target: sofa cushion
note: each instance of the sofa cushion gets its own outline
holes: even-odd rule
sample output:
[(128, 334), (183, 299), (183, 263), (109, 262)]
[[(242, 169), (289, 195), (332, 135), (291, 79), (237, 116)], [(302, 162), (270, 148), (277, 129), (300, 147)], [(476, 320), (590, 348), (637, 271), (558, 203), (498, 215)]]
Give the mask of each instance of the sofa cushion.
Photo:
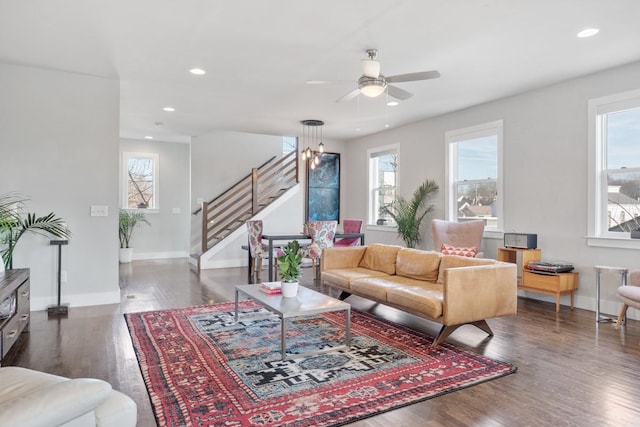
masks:
[(326, 270), (321, 272), (322, 281), (332, 285), (346, 289), (350, 289), (350, 283), (355, 280), (371, 277), (391, 277), (386, 273), (362, 268), (358, 267), (359, 268), (350, 268)]
[(447, 255), (456, 255), (470, 257), (475, 257), (478, 251), (477, 247), (474, 246), (470, 247), (457, 247), (444, 243), (443, 243), (441, 247), (441, 253)]
[(433, 319), (437, 319), (441, 317), (443, 313), (443, 285), (432, 283), (424, 282), (418, 286), (404, 286), (387, 290), (387, 301), (391, 304), (398, 306), (404, 307), (411, 312), (425, 314)]
[(396, 262), (396, 274), (399, 276), (404, 276), (416, 279), (432, 282), (436, 282), (438, 276), (441, 254), (434, 251), (426, 251), (415, 249), (402, 248), (398, 252)]
[(444, 283), (444, 272), (446, 269), (471, 266), (486, 265), (494, 264), (497, 262), (495, 260), (483, 258), (473, 258), (461, 256), (453, 255), (444, 255), (440, 262), (439, 272), (438, 276), (437, 283)]
[(359, 295), (364, 297), (368, 297), (380, 301), (386, 301), (387, 291), (393, 288), (402, 287), (403, 285), (393, 280), (388, 280), (392, 278), (395, 279), (394, 275), (387, 278), (383, 277), (373, 277), (354, 280), (350, 285), (350, 289)]
[(395, 274), (396, 270), (396, 260), (397, 254), (401, 247), (399, 246), (376, 244), (370, 244), (367, 248), (363, 258), (359, 266), (363, 268), (384, 272), (388, 274)]

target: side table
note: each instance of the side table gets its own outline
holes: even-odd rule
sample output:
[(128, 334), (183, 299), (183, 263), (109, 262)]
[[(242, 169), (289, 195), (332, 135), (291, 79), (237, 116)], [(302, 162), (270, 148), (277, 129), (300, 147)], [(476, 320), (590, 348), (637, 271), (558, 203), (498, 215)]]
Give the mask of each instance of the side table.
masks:
[(596, 266), (594, 267), (596, 274), (596, 323), (607, 322), (612, 322), (617, 320), (600, 314), (600, 277), (601, 273), (620, 274), (621, 285), (624, 286), (627, 284), (628, 269), (623, 267), (603, 266)]

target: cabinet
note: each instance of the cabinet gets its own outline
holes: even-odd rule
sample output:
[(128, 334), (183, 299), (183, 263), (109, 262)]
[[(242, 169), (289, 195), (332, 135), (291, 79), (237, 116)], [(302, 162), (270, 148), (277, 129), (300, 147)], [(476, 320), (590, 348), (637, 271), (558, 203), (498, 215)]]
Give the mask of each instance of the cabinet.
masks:
[(551, 295), (556, 297), (556, 312), (560, 311), (560, 297), (563, 295), (570, 295), (570, 307), (573, 311), (574, 303), (574, 291), (578, 289), (579, 276), (577, 272), (555, 273), (545, 273), (533, 272), (526, 269), (527, 264), (533, 261), (537, 261), (541, 259), (541, 249), (498, 248), (497, 254), (499, 261), (517, 263), (519, 254), (521, 259), (521, 265), (519, 273), (518, 288), (520, 290), (544, 294)]
[(18, 339), (23, 331), (28, 330), (30, 315), (30, 292), (29, 269), (16, 269), (14, 270), (7, 270), (0, 274), (0, 302), (5, 301), (9, 298), (13, 298), (15, 302), (15, 309), (10, 312), (8, 317), (4, 318), (0, 318), (0, 363)]

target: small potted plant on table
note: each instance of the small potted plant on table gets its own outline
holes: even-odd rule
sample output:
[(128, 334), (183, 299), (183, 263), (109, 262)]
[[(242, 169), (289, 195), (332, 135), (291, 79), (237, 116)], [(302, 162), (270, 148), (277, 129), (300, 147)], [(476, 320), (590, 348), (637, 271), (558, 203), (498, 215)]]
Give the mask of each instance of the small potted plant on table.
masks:
[(278, 262), (278, 267), (282, 282), (282, 293), (283, 297), (296, 297), (299, 285), (298, 280), (301, 271), (300, 267), (302, 260), (302, 256), (300, 252), (300, 246), (298, 240), (294, 240), (289, 242), (283, 250), (283, 254), (277, 258)]

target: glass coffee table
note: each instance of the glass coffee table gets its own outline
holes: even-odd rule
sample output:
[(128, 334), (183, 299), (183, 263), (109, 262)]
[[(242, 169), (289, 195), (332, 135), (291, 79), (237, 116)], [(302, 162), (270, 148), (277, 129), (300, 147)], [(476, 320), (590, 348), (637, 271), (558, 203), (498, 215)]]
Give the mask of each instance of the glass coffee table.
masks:
[[(350, 332), (350, 312), (351, 306), (347, 303), (302, 286), (299, 286), (297, 297), (286, 298), (281, 295), (270, 295), (260, 290), (259, 284), (237, 285), (235, 289), (235, 322), (239, 320), (238, 301), (241, 293), (258, 302), (278, 317), (281, 323), (281, 352), (282, 360), (286, 360), (288, 356), (286, 352), (286, 319), (308, 316), (329, 312), (340, 311), (345, 311), (345, 343), (341, 346), (317, 350), (303, 354), (296, 354), (291, 356), (301, 357), (349, 348), (351, 339)], [(259, 319), (252, 316), (251, 319)]]

